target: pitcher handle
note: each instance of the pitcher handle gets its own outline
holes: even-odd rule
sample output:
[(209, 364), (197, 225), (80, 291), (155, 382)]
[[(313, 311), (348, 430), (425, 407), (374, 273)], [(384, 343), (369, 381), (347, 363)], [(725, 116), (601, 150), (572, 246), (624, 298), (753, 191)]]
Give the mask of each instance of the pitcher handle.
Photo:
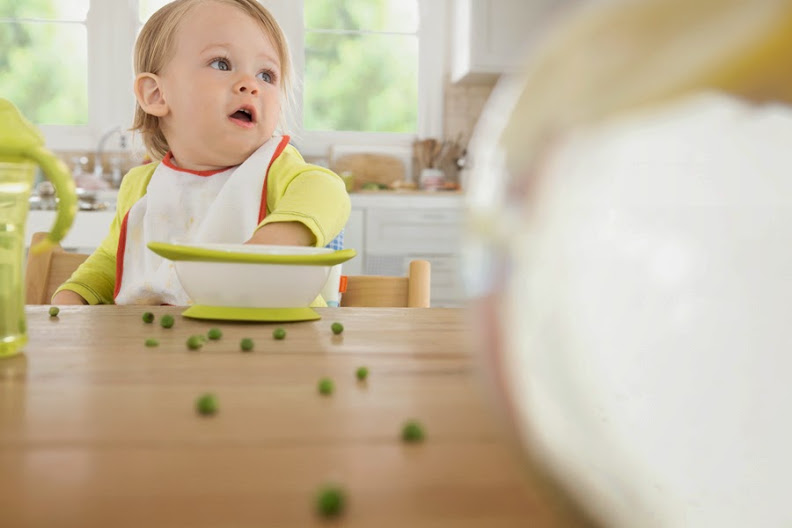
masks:
[(47, 178), (54, 185), (58, 202), (57, 215), (53, 225), (46, 238), (29, 249), (34, 254), (39, 254), (47, 251), (63, 239), (71, 226), (78, 207), (75, 184), (65, 164), (59, 159), (42, 147), (35, 147), (25, 152), (26, 156), (37, 163)]

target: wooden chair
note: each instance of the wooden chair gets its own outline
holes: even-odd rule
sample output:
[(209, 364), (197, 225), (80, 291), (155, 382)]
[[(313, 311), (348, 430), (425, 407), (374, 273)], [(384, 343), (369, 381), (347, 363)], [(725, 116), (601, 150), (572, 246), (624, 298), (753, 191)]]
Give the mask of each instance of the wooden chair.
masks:
[[(60, 285), (67, 280), (80, 264), (87, 259), (88, 255), (84, 254), (68, 253), (61, 246), (56, 246), (52, 250), (35, 256), (29, 251), (25, 275), (26, 295), (26, 304), (49, 304), (53, 294)], [(32, 235), (31, 246), (47, 237), (47, 233), (37, 232)]]
[(430, 295), (431, 273), (430, 262), (423, 260), (414, 260), (410, 262), (408, 277), (376, 276), (348, 276), (346, 289), (341, 298), (341, 307), (430, 307)]
[[(341, 307), (430, 307), (430, 263), (423, 260), (415, 260), (410, 263), (408, 277), (370, 276), (347, 276), (346, 293), (341, 297)], [(39, 255), (29, 254), (26, 269), (26, 304), (50, 304), (51, 298), (58, 286), (67, 280), (88, 255), (66, 252), (59, 245), (50, 251)], [(31, 246), (46, 237), (46, 233), (38, 232), (33, 234)]]

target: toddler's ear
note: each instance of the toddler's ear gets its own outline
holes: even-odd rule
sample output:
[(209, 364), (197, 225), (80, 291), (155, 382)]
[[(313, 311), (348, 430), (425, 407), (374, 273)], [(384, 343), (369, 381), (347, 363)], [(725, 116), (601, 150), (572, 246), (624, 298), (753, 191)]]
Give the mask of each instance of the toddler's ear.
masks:
[(160, 80), (157, 75), (150, 73), (141, 73), (136, 76), (134, 83), (134, 90), (138, 103), (144, 112), (154, 116), (161, 117), (166, 116), (169, 110), (160, 86)]

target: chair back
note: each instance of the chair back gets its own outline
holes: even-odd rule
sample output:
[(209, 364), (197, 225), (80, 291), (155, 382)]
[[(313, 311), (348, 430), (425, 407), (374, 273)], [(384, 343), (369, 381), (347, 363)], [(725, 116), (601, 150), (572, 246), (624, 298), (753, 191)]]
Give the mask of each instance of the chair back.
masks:
[(423, 260), (410, 261), (408, 277), (374, 276), (361, 275), (348, 277), (345, 291), (341, 297), (341, 307), (430, 307), (430, 294), (431, 272), (430, 262)]
[[(55, 246), (52, 250), (36, 255), (29, 252), (25, 274), (26, 296), (26, 304), (49, 304), (53, 294), (58, 287), (69, 278), (74, 271), (88, 258), (87, 254), (68, 253), (59, 246)], [(48, 236), (43, 231), (32, 234), (31, 247)]]

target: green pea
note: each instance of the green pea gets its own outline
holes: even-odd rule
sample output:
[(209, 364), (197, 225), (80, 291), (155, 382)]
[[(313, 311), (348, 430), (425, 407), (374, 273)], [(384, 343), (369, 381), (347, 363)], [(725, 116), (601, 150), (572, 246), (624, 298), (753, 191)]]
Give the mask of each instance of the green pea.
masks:
[(279, 327), (274, 330), (273, 331), (273, 338), (277, 340), (282, 340), (286, 337), (286, 333), (285, 329)]
[(145, 340), (145, 346), (148, 347), (155, 347), (159, 346), (159, 341), (155, 339), (151, 338), (149, 338)]
[(188, 338), (186, 343), (188, 348), (192, 350), (198, 350), (203, 346), (204, 342), (204, 337), (200, 335), (193, 335)]
[(316, 502), (317, 510), (320, 515), (327, 517), (337, 516), (343, 512), (345, 504), (345, 494), (343, 489), (337, 485), (329, 484), (325, 484), (319, 491), (317, 495)]
[(49, 308), (49, 314), (51, 317), (55, 317), (58, 316), (59, 312), (59, 308), (57, 306), (53, 306)]
[(222, 337), (222, 333), (220, 329), (216, 328), (213, 328), (208, 331), (208, 338), (212, 340), (217, 340), (221, 338)]
[(402, 430), (402, 438), (404, 442), (413, 443), (421, 442), (425, 439), (425, 434), (423, 428), (419, 422), (412, 420), (414, 421), (408, 421), (404, 426)]
[(151, 312), (146, 312), (142, 315), (142, 319), (144, 323), (151, 323), (153, 322), (155, 317), (153, 313)]
[(344, 329), (344, 325), (339, 322), (335, 322), (331, 324), (331, 329), (334, 334), (337, 335), (342, 333)]
[(169, 328), (173, 327), (175, 321), (173, 317), (173, 316), (167, 314), (163, 316), (162, 316), (160, 320), (160, 323), (163, 328)]
[(218, 401), (215, 395), (210, 393), (206, 393), (198, 398), (196, 402), (196, 409), (199, 414), (206, 415), (211, 415), (215, 414), (218, 410)]
[(365, 381), (367, 379), (368, 373), (368, 369), (365, 367), (359, 367), (356, 371), (356, 375), (357, 379), (361, 381)]
[(252, 339), (248, 338), (243, 338), (240, 342), (240, 346), (241, 350), (246, 352), (251, 351), (252, 351), (254, 347), (254, 343)]
[(329, 395), (333, 393), (334, 389), (334, 385), (332, 380), (328, 378), (322, 378), (318, 384), (318, 389), (321, 395)]

